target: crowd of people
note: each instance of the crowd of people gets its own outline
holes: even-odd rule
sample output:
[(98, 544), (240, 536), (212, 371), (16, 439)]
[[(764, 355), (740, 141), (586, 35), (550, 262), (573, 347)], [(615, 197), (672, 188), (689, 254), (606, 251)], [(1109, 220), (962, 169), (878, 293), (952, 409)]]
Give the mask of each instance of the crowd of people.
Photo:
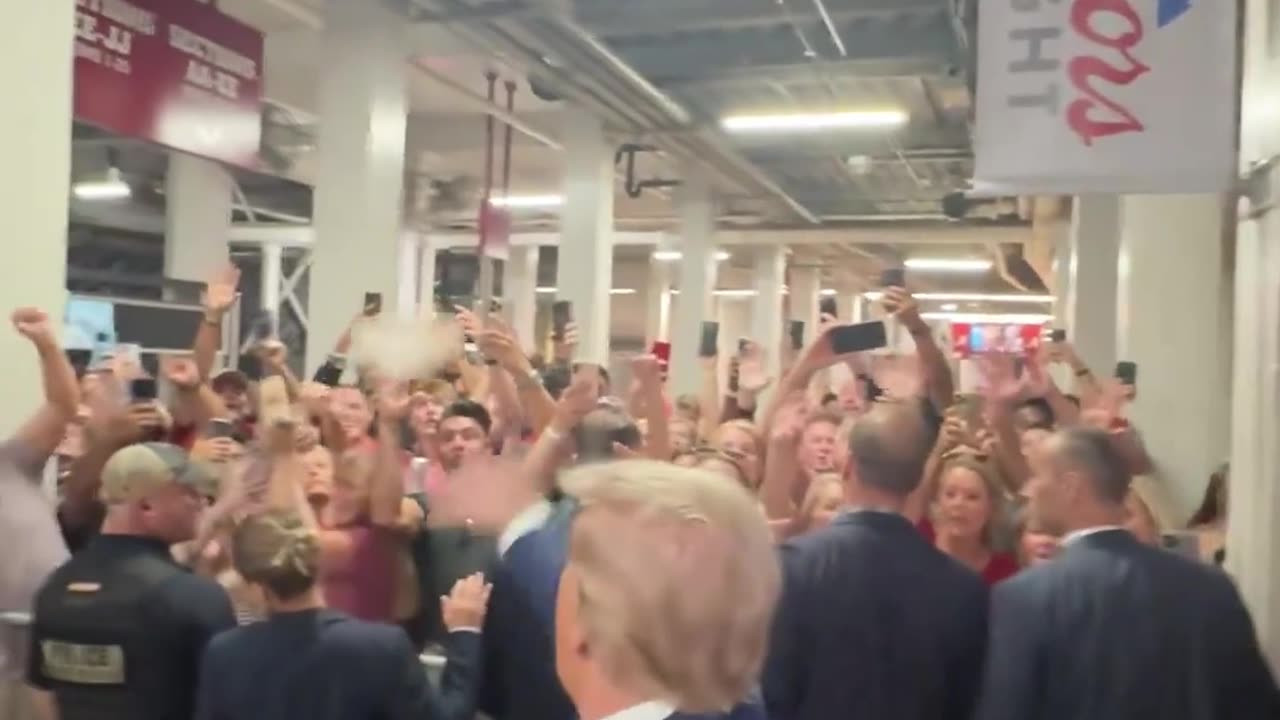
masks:
[[(295, 377), (281, 343), (265, 338), (252, 348), (262, 373), (216, 368), (223, 320), (236, 304), (238, 273), (230, 267), (207, 282), (204, 317), (189, 355), (165, 357), (152, 375), (127, 353), (108, 354), (77, 370), (58, 346), (52, 320), (36, 308), (13, 312), (13, 327), (32, 342), (42, 367), (46, 402), (0, 449), (0, 609), (9, 620), (0, 650), (0, 670), (27, 687), (34, 718), (88, 719), (431, 718), (437, 720), (663, 720), (667, 718), (1090, 720), (1280, 718), (1280, 695), (1233, 582), (1221, 569), (1228, 474), (1223, 467), (1191, 522), (1158, 516), (1140, 481), (1153, 467), (1125, 411), (1136, 389), (1087, 367), (1064, 340), (1025, 355), (979, 356), (980, 392), (957, 394), (950, 361), (904, 287), (885, 288), (882, 310), (914, 340), (915, 353), (836, 353), (830, 338), (841, 323), (829, 316), (799, 350), (743, 342), (721, 378), (718, 358), (704, 357), (702, 393), (672, 398), (662, 360), (646, 353), (630, 360), (630, 387), (616, 387), (604, 367), (575, 361), (575, 330), (560, 327), (538, 356), (499, 318), (458, 310), (436, 337), (446, 361), (425, 377), (396, 377), (350, 352), (370, 314), (361, 311), (311, 381)], [(40, 487), (41, 469), (52, 455), (59, 467), (56, 499)], [(1192, 538), (1192, 553), (1160, 547), (1171, 537)], [(1054, 365), (1066, 366), (1072, 388), (1054, 382)]]

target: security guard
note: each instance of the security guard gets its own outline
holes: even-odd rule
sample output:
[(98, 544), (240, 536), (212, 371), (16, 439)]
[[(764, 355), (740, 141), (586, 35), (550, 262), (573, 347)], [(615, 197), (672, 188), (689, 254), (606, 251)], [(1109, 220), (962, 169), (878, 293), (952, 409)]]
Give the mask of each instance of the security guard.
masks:
[(55, 703), (60, 720), (133, 720), (190, 718), (193, 713), (199, 659), (210, 637), (237, 624), (227, 594), (215, 582), (188, 572), (172, 559), (170, 546), (194, 538), (208, 479), (177, 445), (144, 443), (124, 447), (110, 458), (102, 471), (101, 496), (107, 510), (100, 535), (51, 575), (36, 597), (27, 680), (37, 691), (37, 704)]

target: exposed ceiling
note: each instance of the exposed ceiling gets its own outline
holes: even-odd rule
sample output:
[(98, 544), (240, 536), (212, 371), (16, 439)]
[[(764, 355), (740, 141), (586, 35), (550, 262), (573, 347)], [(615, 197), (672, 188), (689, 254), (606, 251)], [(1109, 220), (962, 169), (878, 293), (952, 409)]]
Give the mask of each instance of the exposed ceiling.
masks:
[[(641, 142), (658, 150), (638, 156), (638, 177), (679, 179), (678, 159), (695, 158), (713, 179), (725, 228), (774, 228), (784, 244), (792, 228), (951, 227), (941, 216), (941, 198), (965, 188), (973, 167), (969, 137), (973, 0), (380, 0), (409, 20), (410, 55), (406, 75), (411, 110), (406, 163), (408, 184), (429, 183), (440, 200), (420, 222), (439, 228), (465, 228), (472, 221), (483, 154), (483, 119), (487, 113), (485, 72), (492, 69), (517, 83), (512, 193), (557, 193), (563, 169), (558, 117), (570, 107), (585, 107), (603, 117), (619, 143)], [(317, 88), (324, 61), (322, 0), (221, 0), (218, 7), (267, 34), (266, 93), (272, 105), (265, 122), (266, 144), (280, 155), (276, 174), (236, 173), (248, 204), (278, 219), (310, 216)], [(745, 138), (726, 135), (719, 119), (733, 113), (781, 113), (892, 108), (907, 113), (910, 122), (896, 130), (861, 130)], [(866, 241), (794, 245), (793, 264), (821, 266), (829, 281), (845, 289), (870, 285), (882, 266), (900, 261), (902, 247)], [(105, 147), (114, 147), (124, 173), (154, 188), (162, 188), (166, 155), (157, 149), (77, 128), (76, 172), (105, 162)], [(1025, 272), (1018, 247), (915, 245), (915, 254), (1010, 257), (1010, 272), (967, 281), (966, 290), (1008, 291), (1010, 274), (1031, 290), (1043, 289), (1034, 272)], [(670, 193), (652, 190), (632, 199), (619, 181), (615, 211), (619, 228), (671, 230), (676, 220)], [(1025, 218), (1006, 212), (977, 212), (966, 223), (1024, 226)], [(525, 229), (554, 229), (556, 215), (534, 213), (519, 219)], [(140, 213), (162, 212), (163, 196), (142, 194)]]

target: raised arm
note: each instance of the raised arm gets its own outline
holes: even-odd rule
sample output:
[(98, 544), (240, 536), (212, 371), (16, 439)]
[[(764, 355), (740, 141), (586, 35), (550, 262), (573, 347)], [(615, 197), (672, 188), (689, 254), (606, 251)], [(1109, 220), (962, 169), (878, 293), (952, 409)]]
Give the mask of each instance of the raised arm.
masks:
[(915, 345), (923, 387), (927, 396), (938, 410), (942, 410), (950, 405), (954, 392), (954, 383), (949, 362), (933, 337), (931, 329), (921, 316), (915, 298), (905, 288), (891, 287), (886, 290), (883, 301), (885, 307), (909, 332)]
[(21, 426), (13, 439), (28, 454), (24, 459), (36, 464), (42, 463), (62, 440), (68, 422), (75, 418), (79, 405), (79, 388), (75, 373), (58, 342), (46, 313), (36, 308), (21, 308), (13, 312), (11, 319), (15, 329), (33, 344), (39, 359), (45, 400), (39, 410)]

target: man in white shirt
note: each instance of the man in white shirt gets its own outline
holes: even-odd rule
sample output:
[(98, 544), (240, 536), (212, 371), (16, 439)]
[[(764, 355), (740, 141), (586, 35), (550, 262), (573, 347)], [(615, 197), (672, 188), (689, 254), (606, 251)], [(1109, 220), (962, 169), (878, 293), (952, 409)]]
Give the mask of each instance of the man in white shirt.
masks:
[(992, 594), (986, 673), (977, 717), (983, 720), (1047, 720), (1157, 718), (1164, 720), (1264, 719), (1280, 717), (1280, 694), (1258, 647), (1251, 620), (1230, 579), (1215, 569), (1143, 544), (1122, 527), (1128, 514), (1124, 504), (1131, 478), (1128, 465), (1106, 431), (1074, 427), (1054, 434), (1032, 460), (1033, 475), (1025, 487), (1030, 512), (1039, 525), (1063, 532), (1061, 555), (997, 585)]

